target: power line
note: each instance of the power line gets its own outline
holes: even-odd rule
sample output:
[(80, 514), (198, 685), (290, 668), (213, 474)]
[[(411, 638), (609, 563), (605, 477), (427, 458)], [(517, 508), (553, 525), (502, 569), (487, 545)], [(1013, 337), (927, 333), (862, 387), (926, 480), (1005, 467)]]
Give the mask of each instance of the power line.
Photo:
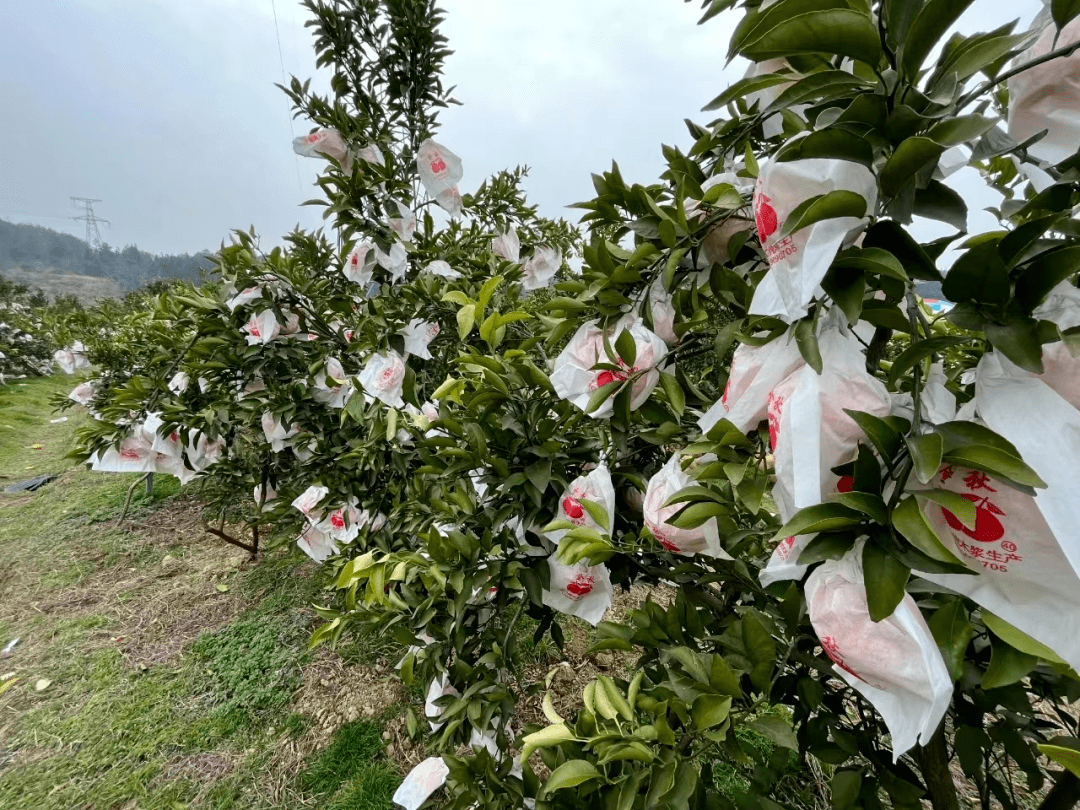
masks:
[(81, 202), (84, 208), (84, 214), (80, 217), (71, 217), (77, 221), (86, 221), (86, 243), (95, 249), (100, 249), (101, 245), (101, 238), (98, 223), (102, 222), (108, 225), (110, 224), (108, 220), (96, 217), (92, 207), (93, 202), (101, 202), (101, 200), (95, 199), (75, 197), (70, 197), (73, 203), (77, 208)]
[[(276, 4), (275, 0), (271, 0), (272, 7), (275, 26), (275, 31), (283, 86), (287, 84), (286, 76), (284, 66), (278, 19), (276, 12)], [(299, 166), (298, 158), (294, 152), (294, 161), (296, 169), (298, 184), (298, 190), (303, 194), (303, 188)], [(295, 134), (291, 109), (287, 104), (287, 108), (289, 115), (289, 123), (291, 136), (295, 140)]]

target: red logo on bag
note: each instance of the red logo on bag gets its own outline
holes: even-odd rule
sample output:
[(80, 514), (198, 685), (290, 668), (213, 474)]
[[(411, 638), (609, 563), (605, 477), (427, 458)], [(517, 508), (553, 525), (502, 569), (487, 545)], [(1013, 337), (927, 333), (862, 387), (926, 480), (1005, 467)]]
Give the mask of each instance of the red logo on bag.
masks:
[(308, 136), (307, 140), (310, 144), (318, 141), (321, 139), (321, 135), (317, 133)]
[(825, 636), (820, 639), (824, 651), (829, 658), (839, 667), (853, 676), (860, 680), (865, 680), (849, 666), (845, 663), (842, 655), (840, 654), (838, 646), (834, 638), (830, 636)]
[(563, 498), (562, 507), (568, 518), (575, 523), (579, 521), (584, 522), (585, 511), (578, 501), (569, 495)]
[[(948, 509), (941, 507), (942, 514), (951, 528), (981, 543), (992, 543), (1001, 539), (1005, 534), (1005, 528), (997, 516), (1006, 516), (1005, 512), (985, 496), (981, 497), (973, 492), (959, 494), (964, 498), (975, 504), (977, 509), (975, 528), (970, 530)], [(989, 485), (989, 476), (979, 471), (971, 471), (963, 480), (969, 490), (995, 492), (998, 491)], [(950, 479), (954, 471), (950, 466), (941, 472), (942, 483)]]
[(345, 520), (340, 510), (332, 513), (330, 518), (331, 526), (336, 530), (343, 530), (345, 527)]
[(590, 593), (593, 589), (595, 580), (593, 576), (585, 574), (579, 574), (574, 580), (567, 584), (566, 589), (567, 594), (572, 600), (576, 601)]
[(759, 194), (756, 200), (755, 211), (755, 216), (757, 232), (760, 240), (763, 244), (768, 237), (775, 233), (778, 227), (778, 220), (777, 215), (774, 209), (770, 204), (770, 198), (763, 194)]
[(431, 161), (431, 171), (436, 174), (444, 172), (447, 168), (446, 164), (441, 157), (437, 157)]
[(679, 546), (672, 541), (668, 539), (665, 535), (650, 527), (654, 535), (661, 544), (664, 549), (671, 552), (680, 552), (681, 550)]
[(791, 553), (796, 540), (795, 536), (790, 536), (779, 544), (776, 549), (776, 554), (779, 560), (786, 561)]
[(854, 490), (854, 476), (846, 475), (839, 478), (836, 488), (838, 493), (848, 493)]
[(120, 451), (120, 457), (127, 460), (140, 460), (140, 455), (137, 450), (129, 449), (125, 449)]
[(780, 422), (784, 403), (784, 399), (774, 392), (770, 392), (768, 399), (768, 422), (769, 428), (770, 446), (774, 453), (778, 442), (780, 427)]

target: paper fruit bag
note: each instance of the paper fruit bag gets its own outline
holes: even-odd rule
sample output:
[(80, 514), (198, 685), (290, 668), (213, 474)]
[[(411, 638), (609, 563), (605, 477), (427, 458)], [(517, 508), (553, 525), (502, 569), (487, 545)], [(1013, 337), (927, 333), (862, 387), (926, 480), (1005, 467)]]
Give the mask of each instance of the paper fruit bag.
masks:
[[(574, 480), (560, 498), (555, 518), (567, 520), (578, 526), (592, 528), (603, 534), (611, 534), (612, 530), (611, 522), (615, 513), (615, 493), (609, 469), (606, 465), (601, 464), (584, 476), (580, 476)], [(588, 500), (604, 508), (608, 515), (609, 525), (603, 526), (596, 522), (581, 501)], [(557, 544), (564, 537), (568, 529), (548, 531), (545, 536)]]
[(877, 623), (872, 620), (867, 605), (861, 560), (863, 545), (861, 541), (842, 560), (826, 562), (814, 570), (807, 581), (805, 590), (810, 621), (827, 656), (833, 661), (836, 674), (869, 701), (881, 715), (891, 733), (894, 761), (918, 742), (926, 743), (935, 732), (951, 702), (953, 685), (936, 642), (912, 597), (907, 594), (891, 616)]
[(420, 178), (428, 194), (434, 197), (455, 186), (463, 178), (463, 168), (461, 159), (445, 147), (429, 138), (420, 144), (417, 154), (416, 161)]
[(542, 591), (542, 600), (544, 604), (565, 614), (576, 616), (595, 626), (600, 622), (613, 601), (613, 588), (607, 567), (602, 564), (590, 565), (583, 561), (571, 566), (559, 562), (554, 554), (548, 558), (550, 581), (550, 588)]
[(757, 426), (767, 415), (769, 393), (782, 381), (805, 363), (795, 342), (785, 334), (763, 346), (756, 347), (748, 344), (739, 344), (734, 353), (727, 383), (721, 399), (710, 408), (699, 421), (700, 430), (707, 432), (722, 419), (728, 419), (737, 429), (747, 432)]
[(392, 801), (395, 806), (399, 806), (405, 810), (418, 810), (434, 792), (441, 788), (445, 784), (450, 772), (448, 767), (441, 757), (429, 757), (413, 768), (406, 776), (393, 795)]
[(867, 218), (843, 217), (821, 220), (786, 237), (780, 235), (790, 214), (801, 204), (812, 197), (839, 190), (854, 192), (865, 199), (867, 213), (873, 212), (877, 199), (877, 181), (872, 172), (862, 164), (836, 159), (815, 158), (786, 162), (771, 161), (762, 168), (755, 191), (753, 207), (758, 234), (771, 268), (757, 288), (749, 309), (750, 314), (774, 316), (790, 323), (807, 315), (809, 304), (837, 253), (843, 246), (852, 244), (869, 222)]
[(699, 527), (689, 529), (680, 528), (666, 522), (686, 506), (683, 502), (664, 506), (667, 501), (681, 490), (695, 483), (693, 478), (682, 469), (682, 457), (677, 451), (660, 470), (650, 479), (643, 504), (643, 518), (646, 526), (666, 550), (685, 556), (700, 554), (721, 559), (732, 559), (720, 544), (718, 525), (715, 516)]

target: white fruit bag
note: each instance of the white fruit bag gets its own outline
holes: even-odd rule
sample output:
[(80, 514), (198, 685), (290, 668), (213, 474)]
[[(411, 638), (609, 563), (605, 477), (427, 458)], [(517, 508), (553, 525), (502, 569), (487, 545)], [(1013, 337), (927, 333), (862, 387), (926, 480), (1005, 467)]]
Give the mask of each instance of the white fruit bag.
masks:
[(399, 806), (405, 810), (418, 810), (434, 792), (441, 788), (445, 784), (450, 771), (441, 757), (431, 757), (422, 761), (409, 772), (393, 794), (392, 801), (395, 806)]
[(434, 197), (455, 186), (463, 178), (463, 169), (461, 159), (445, 147), (428, 138), (419, 145), (416, 162), (420, 178), (428, 194)]
[(852, 244), (867, 225), (869, 219), (849, 216), (822, 220), (781, 239), (780, 234), (793, 210), (810, 198), (839, 190), (854, 192), (865, 198), (867, 214), (874, 211), (877, 199), (877, 181), (872, 172), (862, 164), (836, 159), (813, 158), (786, 162), (771, 161), (762, 168), (755, 192), (753, 205), (757, 232), (771, 267), (756, 290), (749, 310), (750, 314), (775, 316), (789, 323), (804, 317), (808, 311), (808, 305), (817, 292), (821, 281), (841, 247)]
[(548, 246), (540, 246), (535, 248), (533, 254), (524, 264), (522, 268), (522, 289), (528, 291), (547, 288), (562, 264), (562, 255), (560, 251)]
[(462, 198), (457, 186), (453, 186), (435, 196), (435, 202), (452, 217), (460, 216), (462, 212)]
[(436, 701), (442, 697), (447, 696), (460, 697), (460, 692), (450, 683), (448, 674), (443, 673), (432, 681), (426, 694), (425, 705), (425, 715), (429, 722), (432, 732), (438, 731), (442, 726), (442, 722), (436, 722), (442, 715), (444, 707), (437, 705)]
[(787, 537), (774, 548), (767, 566), (759, 572), (759, 579), (763, 587), (767, 587), (772, 583), (780, 581), (798, 580), (803, 577), (809, 566), (797, 563), (802, 550), (818, 535), (810, 534)]
[(297, 540), (298, 547), (314, 561), (320, 563), (337, 553), (338, 549), (333, 539), (314, 526), (309, 526)]
[[(946, 465), (932, 481), (933, 488), (955, 492), (976, 505), (975, 528), (968, 528), (950, 511), (931, 501), (924, 502), (924, 515), (943, 543), (978, 576), (919, 573), (926, 579), (964, 595), (1058, 653), (1072, 668), (1080, 668), (1080, 578), (1045, 520), (1038, 504), (1049, 492), (1041, 489), (1036, 498), (1014, 489), (977, 470)], [(1065, 544), (1075, 543), (1075, 523), (1072, 532), (1064, 537)], [(1035, 412), (1034, 407), (1025, 411), (1025, 419)]]
[[(1008, 80), (1009, 99), (1008, 126), (1009, 135), (1019, 143), (1047, 129), (1047, 136), (1027, 148), (1030, 154), (1051, 164), (1057, 164), (1075, 154), (1080, 144), (1080, 50), (1067, 57), (1060, 57), (1023, 71)], [(1080, 18), (1075, 18), (1059, 32), (1051, 21), (1032, 46), (1015, 60), (1015, 64), (1022, 64), (1080, 40)]]
[[(762, 112), (785, 91), (796, 78), (794, 73), (791, 82), (783, 82), (753, 93), (747, 94), (745, 100), (748, 106), (758, 103), (758, 112)], [(785, 59), (778, 58), (751, 64), (744, 78), (749, 78), (774, 73), (790, 72), (790, 67)], [(780, 114), (775, 114), (763, 122), (763, 136), (768, 139), (779, 137), (783, 132), (783, 120)], [(806, 105), (797, 105), (790, 108), (793, 113), (800, 115), (806, 109)], [(767, 2), (761, 4), (762, 10), (772, 3)]]
[(786, 334), (762, 346), (739, 345), (734, 352), (727, 382), (722, 397), (698, 420), (701, 429), (705, 434), (722, 419), (727, 419), (739, 430), (747, 432), (754, 428), (767, 416), (769, 395), (776, 386), (798, 368), (805, 364), (795, 341)]
[(373, 244), (365, 241), (357, 244), (350, 253), (342, 270), (346, 278), (355, 283), (366, 286), (371, 283), (376, 259), (376, 252)]
[(419, 318), (414, 318), (400, 334), (404, 337), (404, 346), (406, 353), (424, 359), (433, 359), (427, 345), (439, 334), (440, 328), (437, 323), (425, 321)]
[(951, 702), (953, 685), (936, 642), (912, 597), (906, 594), (891, 616), (877, 623), (871, 619), (867, 605), (861, 560), (863, 544), (861, 540), (843, 559), (822, 564), (808, 578), (805, 589), (810, 621), (837, 675), (870, 702), (881, 715), (891, 733), (894, 762), (918, 742), (927, 743), (938, 727)]
[(557, 560), (555, 555), (551, 555), (548, 560), (551, 587), (542, 591), (542, 600), (544, 604), (565, 614), (576, 616), (594, 626), (600, 622), (613, 600), (613, 589), (607, 567), (602, 564), (590, 565), (583, 561), (571, 566), (565, 565)]
[(385, 354), (374, 354), (368, 361), (358, 379), (365, 392), (391, 407), (398, 408), (404, 407), (402, 396), (406, 368), (404, 361), (392, 348)]
[(92, 380), (80, 384), (68, 394), (68, 398), (80, 405), (86, 406), (91, 402), (96, 393), (96, 381)]
[(293, 151), (301, 156), (312, 157), (324, 156), (334, 159), (340, 164), (343, 171), (347, 173), (350, 172), (351, 162), (347, 147), (340, 133), (332, 129), (320, 129), (314, 133), (304, 136), (299, 136), (293, 140)]
[(247, 345), (265, 345), (281, 335), (281, 327), (273, 310), (269, 309), (252, 315), (242, 330), (245, 334)]
[[(607, 335), (614, 351), (614, 343), (623, 330), (628, 330), (635, 343), (636, 355), (634, 365), (628, 369), (621, 362), (615, 363), (607, 355), (604, 345), (604, 333), (595, 321), (589, 321), (579, 328), (566, 347), (555, 360), (550, 380), (558, 395), (585, 411), (593, 392), (607, 383), (626, 380), (632, 373), (645, 372), (633, 382), (630, 407), (635, 410), (646, 401), (659, 381), (659, 365), (667, 353), (667, 347), (661, 338), (646, 328), (639, 319), (627, 314), (610, 329)], [(609, 397), (602, 405), (589, 415), (597, 419), (610, 417), (614, 408), (613, 397)], [(622, 370), (593, 369), (597, 363), (621, 366)]]
[(666, 522), (686, 506), (683, 502), (664, 506), (670, 498), (686, 487), (694, 485), (694, 480), (682, 467), (682, 457), (677, 451), (649, 481), (643, 505), (643, 519), (646, 526), (666, 550), (685, 556), (697, 554), (728, 560), (733, 558), (721, 547), (717, 520), (715, 516), (699, 527), (689, 529), (679, 528)]
[(674, 329), (675, 311), (672, 294), (664, 289), (662, 278), (658, 277), (651, 286), (649, 292), (649, 304), (652, 322), (653, 330), (669, 347), (677, 345), (679, 341), (679, 337)]
[(820, 376), (809, 366), (804, 365), (778, 384), (768, 396), (769, 433), (775, 459), (776, 483), (772, 493), (784, 521), (789, 520), (797, 510), (821, 503), (841, 487), (840, 477), (831, 470), (853, 460), (860, 441), (868, 444), (868, 438), (844, 409), (866, 412), (882, 418), (890, 414), (890, 398), (885, 385), (865, 371), (865, 357), (857, 340), (841, 328), (825, 328), (819, 340), (824, 372)]
[[(615, 512), (615, 493), (609, 469), (602, 464), (585, 475), (574, 479), (560, 498), (555, 518), (569, 521), (580, 527), (592, 528), (604, 534), (611, 534), (612, 530), (611, 522)], [(608, 514), (608, 525), (600, 525), (580, 502), (585, 499), (601, 506)], [(568, 530), (560, 529), (545, 533), (546, 537), (557, 544), (566, 534)]]
[(518, 235), (514, 227), (510, 226), (507, 231), (492, 240), (492, 252), (497, 256), (511, 262), (516, 263), (519, 261), (520, 253), (520, 243)]

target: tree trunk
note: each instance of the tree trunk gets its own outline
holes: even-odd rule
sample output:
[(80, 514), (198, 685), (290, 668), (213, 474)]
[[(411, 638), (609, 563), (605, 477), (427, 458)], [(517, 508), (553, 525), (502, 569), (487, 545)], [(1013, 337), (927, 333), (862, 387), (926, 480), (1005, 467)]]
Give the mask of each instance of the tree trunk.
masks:
[(944, 720), (927, 745), (917, 748), (917, 758), (921, 772), (929, 793), (929, 798), (934, 810), (959, 810), (959, 803), (956, 789), (948, 763), (948, 754), (945, 736), (945, 725)]
[(146, 493), (147, 497), (152, 496), (153, 492), (154, 477), (154, 473), (147, 473), (146, 480)]
[(1039, 806), (1039, 810), (1071, 810), (1080, 800), (1080, 779), (1070, 771), (1064, 771), (1058, 778), (1056, 783)]

